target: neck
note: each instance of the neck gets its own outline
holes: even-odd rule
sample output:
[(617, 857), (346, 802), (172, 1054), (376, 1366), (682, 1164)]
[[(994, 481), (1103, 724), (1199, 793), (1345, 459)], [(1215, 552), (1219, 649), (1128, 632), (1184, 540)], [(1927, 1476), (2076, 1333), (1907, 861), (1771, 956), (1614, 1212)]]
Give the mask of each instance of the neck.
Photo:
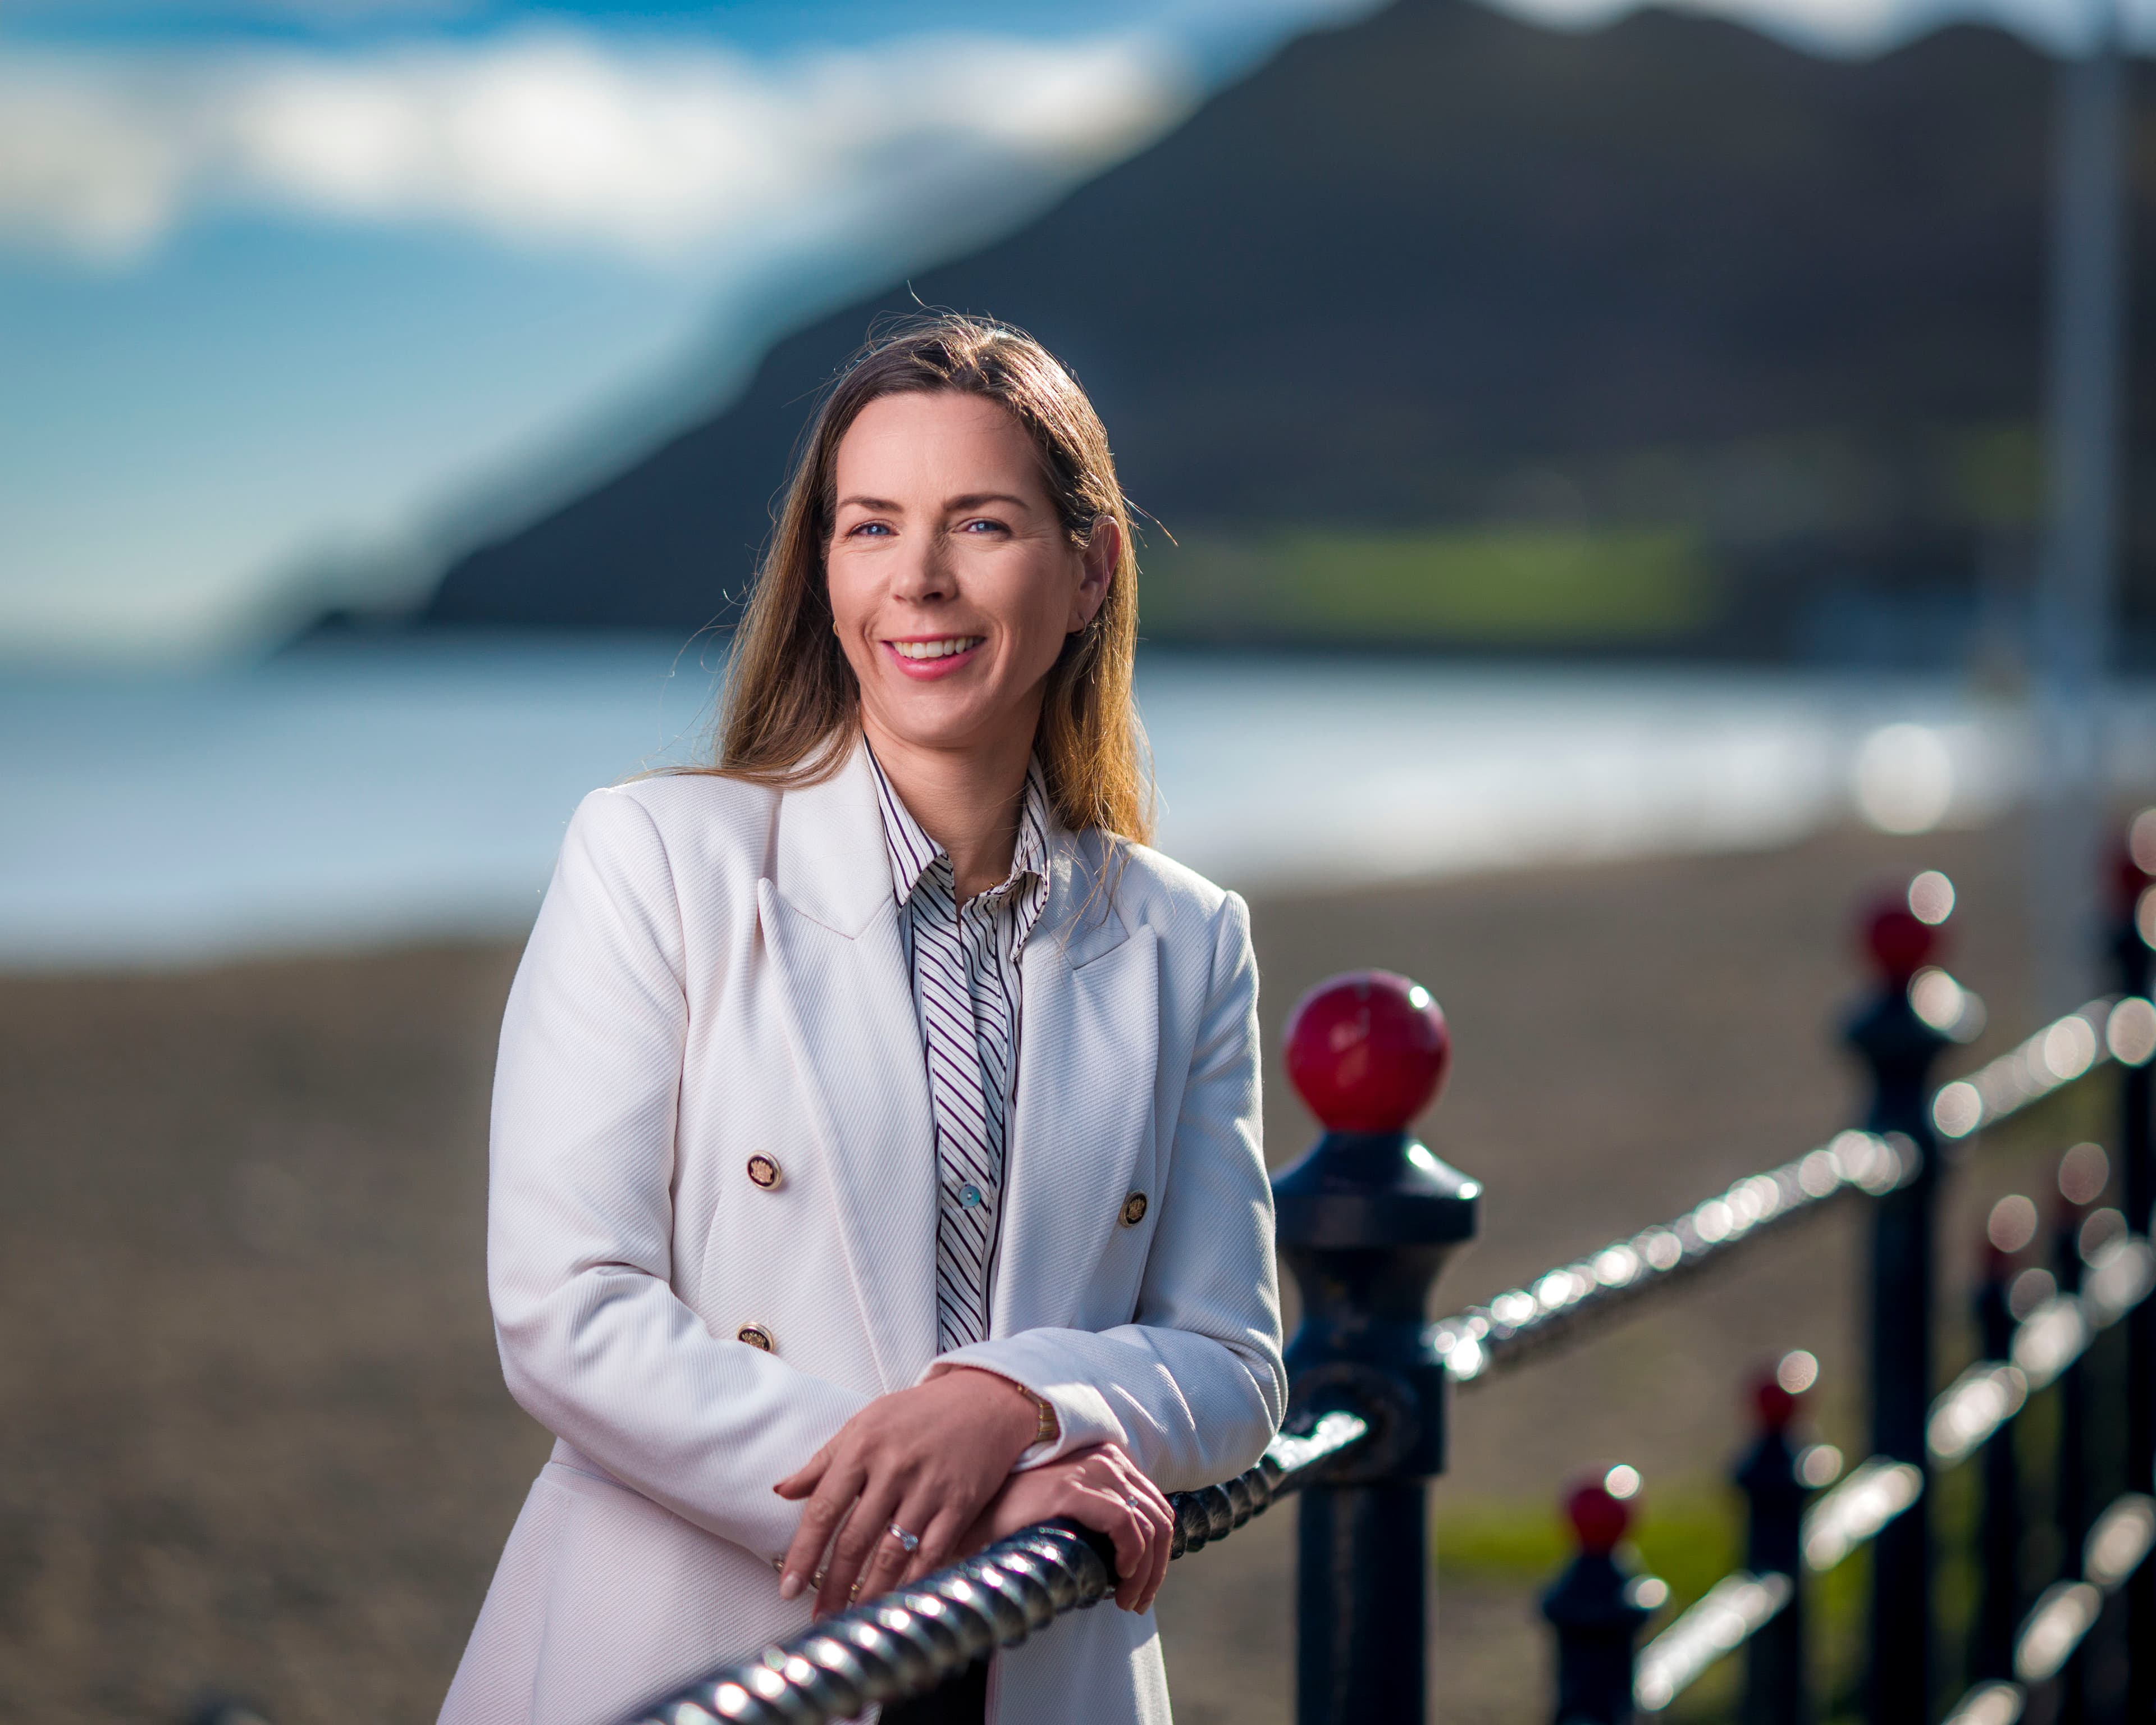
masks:
[(914, 744), (890, 733), (865, 709), (862, 726), (880, 765), (916, 822), (952, 860), (956, 893), (962, 902), (1003, 883), (1011, 870), (1031, 749), (1032, 726), (1014, 726), (1009, 736), (981, 745), (948, 748)]

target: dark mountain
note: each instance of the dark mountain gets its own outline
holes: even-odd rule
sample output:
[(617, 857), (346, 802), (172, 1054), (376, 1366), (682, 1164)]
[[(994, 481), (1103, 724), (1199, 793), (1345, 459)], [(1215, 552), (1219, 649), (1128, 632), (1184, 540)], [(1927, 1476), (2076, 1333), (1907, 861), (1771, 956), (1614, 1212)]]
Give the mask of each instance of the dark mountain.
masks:
[[(1548, 33), (1459, 0), (1403, 0), (1359, 24), (1299, 39), (1164, 139), (1009, 238), (823, 320), (777, 344), (741, 398), (585, 495), (455, 563), (424, 614), (430, 622), (694, 629), (744, 586), (813, 395), (879, 315), (922, 303), (992, 313), (1031, 328), (1074, 366), (1102, 409), (1130, 495), (1180, 536), (1316, 526), (1369, 532), (1521, 519), (1676, 521), (1763, 567), (1797, 567), (1847, 542), (1902, 548), (1928, 570), (1964, 562), (1971, 533), (2026, 521), (2031, 490), (2051, 79), (2047, 62), (2000, 32), (1958, 27), (1868, 62), (1815, 59), (1720, 21), (1650, 11), (1589, 34)], [(2156, 135), (2143, 129), (2136, 220), (2150, 230)], [(2145, 291), (2133, 321), (2156, 335)], [(2138, 342), (2144, 385), (2156, 341)]]

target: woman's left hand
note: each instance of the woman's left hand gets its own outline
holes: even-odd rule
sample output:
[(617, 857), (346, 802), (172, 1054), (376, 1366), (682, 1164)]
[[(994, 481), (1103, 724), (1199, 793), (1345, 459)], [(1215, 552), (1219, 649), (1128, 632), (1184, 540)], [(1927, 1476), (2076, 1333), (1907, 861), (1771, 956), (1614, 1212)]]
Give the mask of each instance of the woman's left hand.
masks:
[(1171, 1553), (1175, 1517), (1164, 1496), (1119, 1445), (1110, 1443), (1077, 1451), (1012, 1476), (967, 1537), (963, 1548), (970, 1552), (1039, 1522), (1065, 1516), (1107, 1536), (1114, 1544), (1117, 1574), (1116, 1604), (1125, 1609), (1139, 1613), (1149, 1608), (1163, 1580)]
[[(857, 1414), (802, 1468), (773, 1488), (783, 1498), (808, 1500), (783, 1565), (781, 1596), (796, 1598), (811, 1581), (828, 1545), (831, 1555), (815, 1600), (819, 1615), (842, 1609), (852, 1596), (878, 1594), (942, 1563), (1005, 1481), (1019, 1455), (1035, 1441), (1039, 1410), (1027, 1393), (1001, 1376), (976, 1368), (957, 1368), (907, 1389), (881, 1395)], [(911, 1550), (890, 1531), (895, 1525), (918, 1538)]]

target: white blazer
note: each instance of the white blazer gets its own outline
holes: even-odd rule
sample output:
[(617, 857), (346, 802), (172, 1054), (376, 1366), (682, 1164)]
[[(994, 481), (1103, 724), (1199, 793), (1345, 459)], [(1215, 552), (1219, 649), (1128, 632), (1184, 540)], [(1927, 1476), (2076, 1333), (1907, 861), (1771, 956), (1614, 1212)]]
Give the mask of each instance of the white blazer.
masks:
[[(782, 1602), (774, 1571), (799, 1513), (771, 1491), (870, 1399), (962, 1362), (1002, 1373), (1055, 1405), (1062, 1435), (1023, 1465), (1111, 1438), (1168, 1491), (1226, 1478), (1257, 1458), (1284, 1410), (1270, 1197), (1260, 1154), (1256, 977), (1242, 901), (1148, 849), (1132, 846), (1110, 893), (1096, 890), (1106, 847), (1096, 834), (1052, 833), (1050, 899), (1023, 953), (1023, 1028), (989, 1341), (937, 1358), (934, 1150), (929, 1096), (871, 771), (860, 747), (834, 779), (783, 793), (709, 776), (655, 777), (588, 796), (574, 818), (506, 1007), (493, 1104), (488, 1278), (504, 1373), (513, 1396), (559, 1439), (520, 1513), (440, 1717), (444, 1725), (611, 1725), (642, 1703), (808, 1625), (809, 1601)], [(1068, 1617), (998, 1660), (991, 1725), (1167, 1725), (1169, 1703), (1153, 1620), (1106, 1605)], [(775, 1185), (751, 1179), (752, 1157), (777, 1163)], [(753, 1326), (770, 1352), (736, 1338)]]

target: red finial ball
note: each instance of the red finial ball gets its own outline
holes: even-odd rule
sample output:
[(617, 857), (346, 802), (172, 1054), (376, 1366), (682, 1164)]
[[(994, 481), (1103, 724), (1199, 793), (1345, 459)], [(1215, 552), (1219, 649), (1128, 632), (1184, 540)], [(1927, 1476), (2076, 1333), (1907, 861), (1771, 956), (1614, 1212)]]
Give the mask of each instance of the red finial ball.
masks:
[(1799, 1404), (1798, 1396), (1783, 1385), (1772, 1372), (1764, 1374), (1753, 1386), (1753, 1401), (1763, 1430), (1773, 1432), (1785, 1432), (1794, 1421)]
[[(2114, 865), (2113, 889), (2116, 905), (2122, 913), (2131, 914), (2143, 894), (2152, 884), (2151, 870), (2144, 865), (2145, 845), (2138, 845), (2131, 839), (2118, 851)], [(2134, 831), (2138, 838), (2143, 820), (2137, 820)]]
[(1403, 977), (1378, 970), (1340, 975), (1319, 984), (1295, 1007), (1287, 1024), (1286, 1059), (1289, 1077), (1306, 1103), (1328, 1131), (1379, 1132), (1400, 1131), (1433, 1100), (1442, 1086), (1449, 1064), (1450, 1043), (1442, 1013), (1426, 989)]
[(1938, 931), (1915, 915), (1900, 894), (1875, 901), (1862, 921), (1864, 940), (1868, 952), (1887, 980), (1904, 984), (1931, 959), (1938, 939)]
[[(1622, 1540), (1630, 1523), (1632, 1511), (1630, 1497), (1637, 1491), (1638, 1478), (1635, 1470), (1619, 1466), (1574, 1486), (1565, 1500), (1564, 1510), (1573, 1527), (1580, 1551), (1593, 1556), (1608, 1556)], [(1613, 1481), (1624, 1493), (1612, 1489)]]

